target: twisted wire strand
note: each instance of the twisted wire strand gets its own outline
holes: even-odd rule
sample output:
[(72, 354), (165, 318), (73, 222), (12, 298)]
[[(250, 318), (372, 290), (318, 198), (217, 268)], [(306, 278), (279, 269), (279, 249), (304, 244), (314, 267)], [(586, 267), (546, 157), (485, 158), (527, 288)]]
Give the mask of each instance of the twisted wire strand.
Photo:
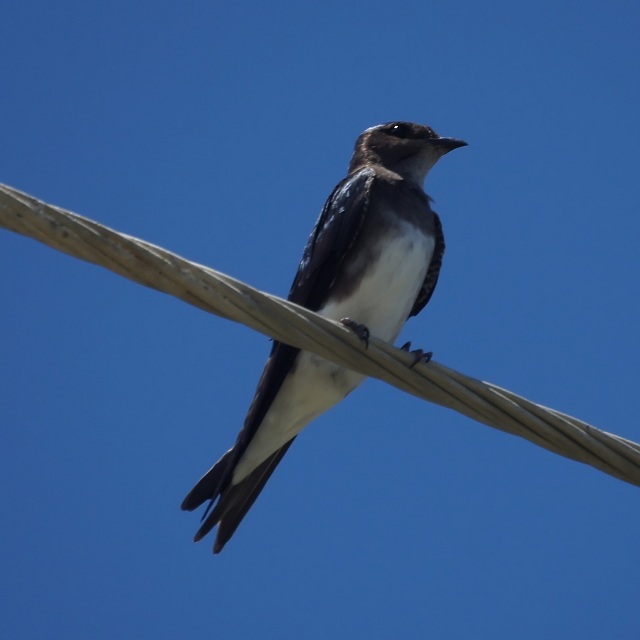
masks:
[(136, 282), (174, 296), (205, 311), (246, 325), (277, 340), (312, 352), (368, 376), (375, 377), (415, 396), (456, 411), (486, 425), (526, 439), (552, 452), (592, 466), (623, 481), (640, 486), (640, 444), (601, 430), (578, 419), (535, 403), (498, 386), (469, 377), (434, 361), (411, 368), (414, 356), (372, 336), (365, 350), (361, 340), (345, 327), (290, 302), (260, 291), (227, 275), (187, 260), (162, 248), (116, 231), (83, 217), (48, 204), (6, 185), (0, 185), (0, 226), (39, 241), (67, 254), (103, 267)]

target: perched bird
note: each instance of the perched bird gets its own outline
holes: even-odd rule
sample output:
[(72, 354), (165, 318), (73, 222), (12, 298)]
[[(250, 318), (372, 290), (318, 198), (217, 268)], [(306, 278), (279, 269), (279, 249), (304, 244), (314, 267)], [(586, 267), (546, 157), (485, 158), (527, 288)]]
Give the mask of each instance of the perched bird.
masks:
[[(441, 223), (421, 185), (430, 169), (447, 152), (467, 144), (461, 140), (438, 136), (430, 127), (406, 122), (393, 122), (369, 128), (358, 137), (347, 175), (329, 195), (305, 248), (288, 299), (333, 320), (339, 320), (359, 331), (365, 339), (369, 332), (381, 340), (394, 341), (408, 317), (418, 314), (430, 300), (437, 282), (445, 246)], [(361, 383), (364, 377), (316, 355), (275, 341), (252, 403), (234, 446), (202, 477), (182, 502), (182, 509), (191, 511), (209, 500), (209, 504), (194, 540), (199, 541), (218, 524), (213, 553), (222, 551), (299, 432), (312, 420), (336, 404)]]

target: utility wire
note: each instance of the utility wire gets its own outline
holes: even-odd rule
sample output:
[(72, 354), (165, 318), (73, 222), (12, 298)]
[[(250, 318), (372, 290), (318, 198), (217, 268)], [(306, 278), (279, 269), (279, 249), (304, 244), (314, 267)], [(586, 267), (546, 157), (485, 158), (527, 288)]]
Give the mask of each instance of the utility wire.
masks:
[(598, 429), (580, 420), (535, 403), (495, 385), (469, 377), (434, 361), (411, 368), (414, 356), (374, 337), (370, 337), (368, 349), (349, 329), (290, 302), (265, 293), (229, 276), (185, 259), (162, 248), (113, 230), (86, 218), (40, 201), (30, 195), (0, 184), (0, 227), (32, 238), (65, 253), (103, 267), (136, 282), (174, 296), (205, 311), (246, 325), (277, 340), (314, 353), (365, 375), (377, 378), (418, 397), (454, 410), (491, 427), (519, 436), (555, 453), (592, 466), (626, 482), (640, 486), (640, 445), (636, 443)]

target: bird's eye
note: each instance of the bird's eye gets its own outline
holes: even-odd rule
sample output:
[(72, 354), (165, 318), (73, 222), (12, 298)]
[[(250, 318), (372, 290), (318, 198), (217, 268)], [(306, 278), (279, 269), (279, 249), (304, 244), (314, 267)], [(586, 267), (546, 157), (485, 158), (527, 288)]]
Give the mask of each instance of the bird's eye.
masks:
[(401, 123), (393, 123), (388, 131), (389, 134), (399, 138), (407, 138), (412, 137), (412, 129), (407, 124)]
[(418, 125), (406, 122), (393, 122), (393, 123), (386, 124), (382, 130), (389, 135), (401, 139), (411, 140), (416, 139), (434, 139), (439, 137), (429, 126)]

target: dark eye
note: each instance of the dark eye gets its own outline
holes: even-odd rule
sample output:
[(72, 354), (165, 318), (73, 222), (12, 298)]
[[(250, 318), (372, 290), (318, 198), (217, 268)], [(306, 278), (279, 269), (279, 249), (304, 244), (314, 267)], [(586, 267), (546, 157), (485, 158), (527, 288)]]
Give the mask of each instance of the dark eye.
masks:
[(412, 127), (405, 123), (395, 123), (390, 125), (388, 131), (389, 134), (395, 137), (402, 138), (409, 138), (413, 137), (413, 132)]

